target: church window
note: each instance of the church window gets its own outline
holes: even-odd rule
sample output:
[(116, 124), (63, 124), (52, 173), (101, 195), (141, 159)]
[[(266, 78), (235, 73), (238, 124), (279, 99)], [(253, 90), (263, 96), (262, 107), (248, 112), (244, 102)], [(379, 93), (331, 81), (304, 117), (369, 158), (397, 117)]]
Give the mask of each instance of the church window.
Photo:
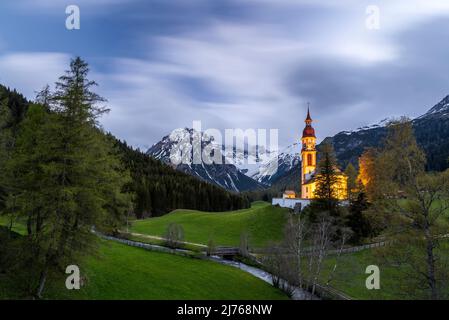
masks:
[(307, 164), (308, 166), (312, 166), (312, 154), (308, 154), (307, 157)]

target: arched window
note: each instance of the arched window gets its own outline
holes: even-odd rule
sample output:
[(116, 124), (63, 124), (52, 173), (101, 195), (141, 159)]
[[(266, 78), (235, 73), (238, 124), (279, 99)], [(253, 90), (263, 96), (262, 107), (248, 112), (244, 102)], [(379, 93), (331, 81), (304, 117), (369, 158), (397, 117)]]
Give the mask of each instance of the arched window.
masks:
[(307, 164), (308, 166), (312, 166), (312, 154), (308, 154), (307, 157)]

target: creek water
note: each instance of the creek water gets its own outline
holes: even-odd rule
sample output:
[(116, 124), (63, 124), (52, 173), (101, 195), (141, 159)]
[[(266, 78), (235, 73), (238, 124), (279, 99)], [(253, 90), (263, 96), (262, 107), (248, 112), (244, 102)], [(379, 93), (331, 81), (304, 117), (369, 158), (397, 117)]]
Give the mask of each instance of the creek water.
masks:
[[(272, 285), (273, 285), (272, 276), (271, 274), (259, 268), (247, 265), (243, 263), (231, 260), (227, 260), (222, 258), (218, 256), (212, 256), (205, 259), (212, 261), (225, 265), (231, 266), (237, 268), (254, 276)], [(170, 249), (163, 246), (150, 244), (128, 240), (104, 235), (98, 233), (96, 234), (105, 239), (114, 241), (122, 243), (131, 246), (143, 248), (152, 251), (171, 253), (173, 254), (176, 253), (184, 255), (188, 255), (190, 251), (182, 249)], [(300, 288), (296, 287), (291, 299), (296, 300), (318, 300), (319, 298), (310, 294), (306, 291)]]
[[(231, 260), (227, 260), (217, 256), (213, 256), (208, 259), (218, 263), (234, 267), (246, 272), (272, 285), (273, 285), (272, 276), (271, 274), (259, 268), (247, 265), (243, 263)], [(291, 298), (293, 300), (318, 300), (319, 298), (311, 295), (311, 294), (300, 288), (296, 287), (294, 292)]]

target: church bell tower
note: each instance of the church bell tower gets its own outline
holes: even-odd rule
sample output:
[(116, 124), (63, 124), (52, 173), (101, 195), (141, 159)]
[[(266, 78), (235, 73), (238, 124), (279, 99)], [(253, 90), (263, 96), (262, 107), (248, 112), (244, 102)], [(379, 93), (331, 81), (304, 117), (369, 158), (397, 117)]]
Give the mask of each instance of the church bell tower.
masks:
[(312, 125), (313, 120), (310, 115), (310, 111), (308, 106), (307, 116), (305, 120), (306, 125), (303, 131), (303, 134), (301, 140), (302, 144), (301, 155), (301, 198), (305, 199), (309, 199), (313, 197), (314, 190), (312, 190), (312, 185), (308, 184), (308, 179), (309, 181), (316, 168), (316, 160), (317, 162), (316, 153), (317, 155), (316, 146), (316, 140), (315, 131)]

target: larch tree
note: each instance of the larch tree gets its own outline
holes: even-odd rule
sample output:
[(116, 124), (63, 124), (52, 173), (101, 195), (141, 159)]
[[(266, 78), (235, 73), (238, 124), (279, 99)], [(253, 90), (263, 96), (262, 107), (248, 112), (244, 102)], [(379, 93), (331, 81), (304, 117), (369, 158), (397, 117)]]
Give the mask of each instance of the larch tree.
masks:
[(47, 106), (37, 105), (31, 107), (21, 127), (14, 158), (10, 165), (11, 170), (16, 174), (16, 187), (21, 190), (19, 203), (21, 214), (26, 218), (28, 237), (38, 249), (34, 253), (35, 262), (39, 269), (39, 274), (34, 293), (36, 297), (41, 297), (49, 274), (53, 272), (61, 272), (69, 264), (80, 264), (80, 259), (92, 250), (96, 242), (92, 229), (111, 231), (118, 227), (125, 219), (130, 206), (129, 196), (123, 191), (123, 186), (129, 182), (129, 173), (124, 169), (115, 151), (98, 124), (98, 118), (108, 110), (98, 104), (105, 101), (90, 89), (97, 84), (87, 78), (89, 70), (88, 66), (80, 57), (71, 61), (70, 68), (56, 84), (56, 92), (52, 94), (48, 106), (51, 112), (47, 112)]
[(356, 198), (358, 193), (357, 187), (358, 185), (357, 180), (358, 174), (356, 168), (351, 164), (353, 163), (349, 163), (346, 168), (344, 172), (348, 178), (347, 183), (348, 198), (351, 200)]
[(396, 188), (400, 189), (405, 187), (415, 180), (416, 177), (424, 172), (426, 161), (425, 152), (419, 147), (415, 137), (412, 122), (407, 118), (403, 117), (396, 121), (390, 122), (388, 126), (388, 133), (382, 150), (381, 157), (384, 162), (383, 164), (385, 168), (390, 175), (392, 181)]
[(357, 179), (362, 185), (364, 190), (371, 201), (381, 198), (383, 195), (381, 179), (386, 175), (388, 175), (388, 172), (382, 172), (385, 166), (383, 166), (378, 156), (379, 151), (374, 148), (367, 148), (359, 158), (359, 174)]

